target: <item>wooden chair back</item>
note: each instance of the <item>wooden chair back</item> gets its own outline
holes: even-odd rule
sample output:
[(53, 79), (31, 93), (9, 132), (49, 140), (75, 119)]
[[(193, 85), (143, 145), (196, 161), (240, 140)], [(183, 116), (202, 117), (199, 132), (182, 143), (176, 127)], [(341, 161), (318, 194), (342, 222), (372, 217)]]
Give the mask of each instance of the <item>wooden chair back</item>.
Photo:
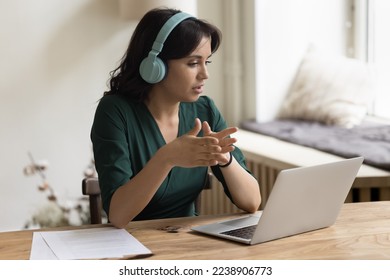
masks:
[(84, 178), (82, 181), (82, 193), (85, 195), (89, 196), (89, 206), (90, 210), (91, 224), (101, 224), (102, 222), (102, 207), (101, 194), (98, 179), (96, 178)]

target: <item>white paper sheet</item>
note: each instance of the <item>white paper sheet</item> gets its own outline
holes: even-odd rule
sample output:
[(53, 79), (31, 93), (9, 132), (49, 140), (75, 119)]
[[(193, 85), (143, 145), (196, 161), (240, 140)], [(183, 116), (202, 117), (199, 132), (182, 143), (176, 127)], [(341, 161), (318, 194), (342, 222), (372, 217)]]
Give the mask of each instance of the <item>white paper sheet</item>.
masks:
[(30, 256), (30, 260), (56, 260), (58, 259), (48, 245), (47, 245), (40, 232), (34, 232), (33, 235), (32, 246)]
[(92, 259), (115, 258), (122, 258), (146, 255), (150, 255), (152, 252), (125, 230), (112, 227), (105, 227), (101, 228), (83, 229), (76, 230), (58, 231), (34, 232), (30, 259)]

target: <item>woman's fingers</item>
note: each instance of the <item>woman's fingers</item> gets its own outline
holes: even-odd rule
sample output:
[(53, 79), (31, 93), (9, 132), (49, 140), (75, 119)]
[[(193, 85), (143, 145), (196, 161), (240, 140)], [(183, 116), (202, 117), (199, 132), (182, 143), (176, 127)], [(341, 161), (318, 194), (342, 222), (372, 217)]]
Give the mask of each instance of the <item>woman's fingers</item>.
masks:
[(200, 131), (201, 131), (202, 127), (201, 123), (199, 119), (200, 118), (196, 118), (195, 120), (194, 127), (186, 134), (193, 136), (197, 136)]
[(205, 136), (208, 136), (212, 134), (212, 133), (211, 129), (207, 121), (204, 121), (202, 124), (202, 129)]
[[(209, 125), (206, 121), (202, 123), (196, 117), (193, 128), (185, 135), (177, 139), (178, 140), (171, 144), (174, 144), (171, 155), (173, 155), (175, 164), (179, 166), (211, 166), (226, 161), (226, 154), (234, 150), (233, 144), (238, 140), (229, 136), (239, 130), (235, 127), (230, 127), (216, 133), (212, 131)], [(201, 130), (203, 131), (203, 137), (196, 137)]]
[(219, 132), (213, 133), (213, 135), (212, 136), (217, 138), (221, 140), (225, 138), (238, 131), (238, 128), (236, 127), (231, 127), (227, 128)]

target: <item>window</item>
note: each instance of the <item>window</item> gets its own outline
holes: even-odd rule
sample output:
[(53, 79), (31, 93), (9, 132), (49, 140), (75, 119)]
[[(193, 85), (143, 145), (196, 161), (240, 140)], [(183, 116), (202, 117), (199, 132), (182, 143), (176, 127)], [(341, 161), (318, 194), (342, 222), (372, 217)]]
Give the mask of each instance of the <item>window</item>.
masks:
[(390, 1), (386, 0), (355, 0), (355, 25), (359, 27), (356, 36), (365, 39), (355, 40), (356, 48), (363, 50), (364, 54), (361, 58), (364, 59), (372, 65), (376, 73), (377, 81), (377, 91), (372, 111), (373, 115), (390, 119), (390, 38), (388, 28), (390, 25)]

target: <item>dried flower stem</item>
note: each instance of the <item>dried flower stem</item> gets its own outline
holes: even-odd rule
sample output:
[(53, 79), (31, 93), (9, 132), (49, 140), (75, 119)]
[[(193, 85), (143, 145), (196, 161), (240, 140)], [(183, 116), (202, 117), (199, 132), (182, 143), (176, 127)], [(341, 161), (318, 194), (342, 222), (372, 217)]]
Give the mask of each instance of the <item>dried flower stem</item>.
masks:
[(28, 155), (32, 163), (33, 168), (37, 171), (39, 175), (42, 179), (42, 185), (44, 188), (44, 190), (48, 190), (50, 194), (48, 195), (49, 200), (54, 201), (57, 203), (57, 201), (53, 188), (47, 183), (45, 173), (43, 172), (43, 168), (40, 167), (35, 161), (31, 153), (32, 152), (28, 152)]
[(33, 157), (31, 153), (32, 152), (28, 152), (28, 155), (32, 163), (32, 164), (38, 172), (42, 179), (43, 180), (45, 181), (46, 180), (46, 176), (45, 175), (35, 162)]

